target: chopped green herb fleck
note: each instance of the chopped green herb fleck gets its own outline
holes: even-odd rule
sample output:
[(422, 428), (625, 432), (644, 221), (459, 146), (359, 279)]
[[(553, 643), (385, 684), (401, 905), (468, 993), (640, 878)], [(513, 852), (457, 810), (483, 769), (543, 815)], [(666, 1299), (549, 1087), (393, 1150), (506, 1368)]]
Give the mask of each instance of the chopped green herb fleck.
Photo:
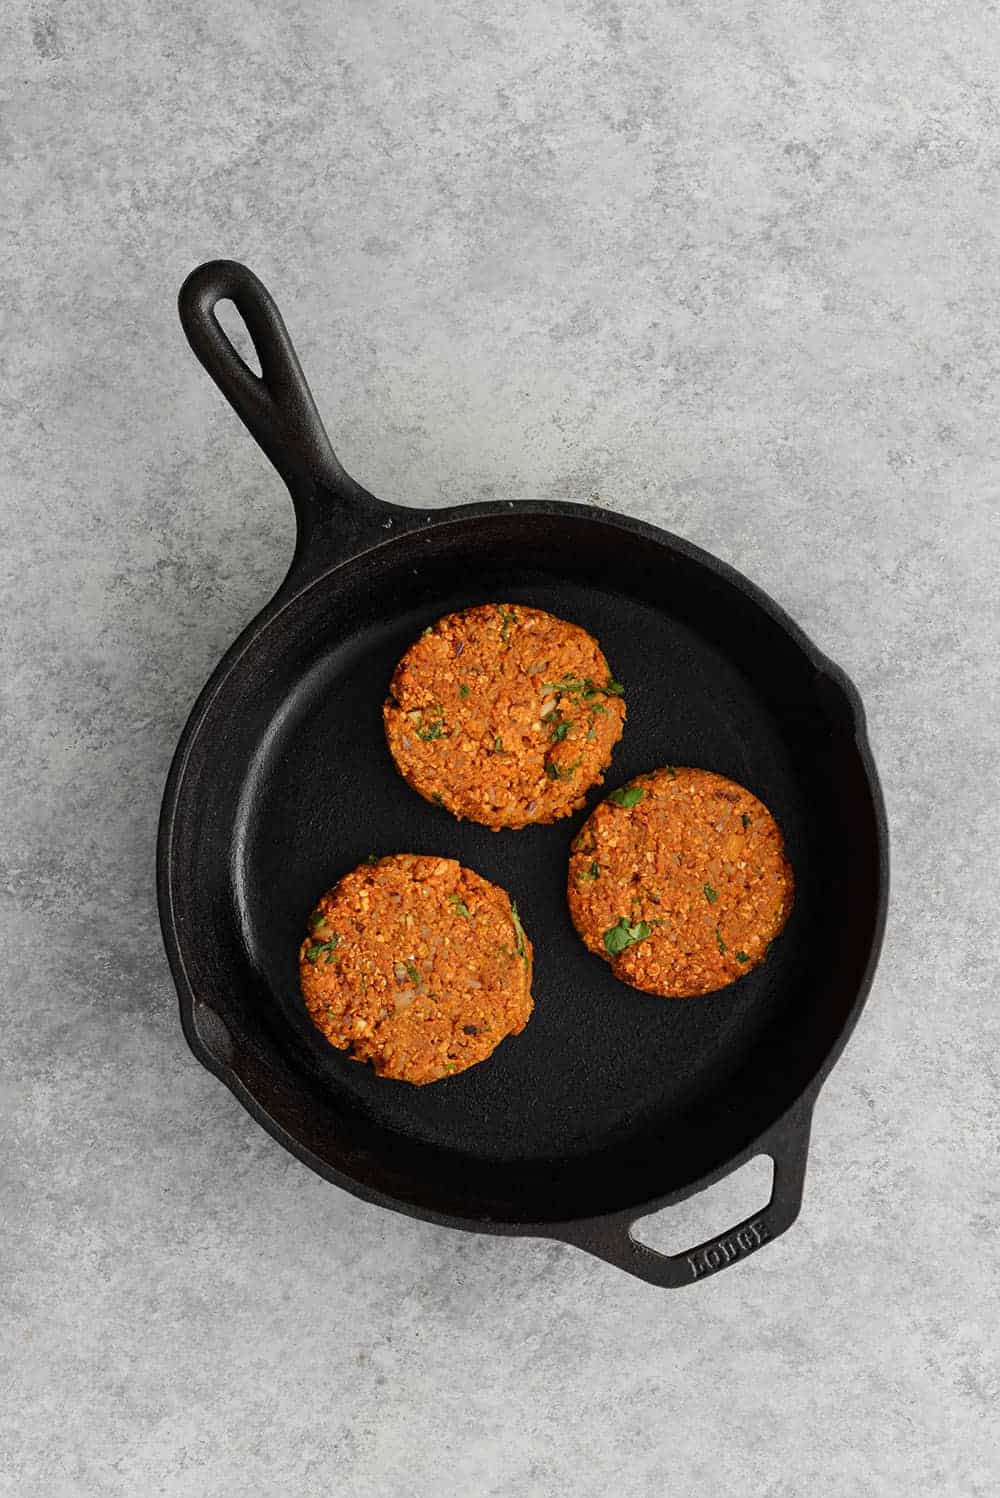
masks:
[(456, 893), (448, 896), (448, 900), (454, 914), (464, 919), (470, 919), (470, 912), (467, 906)]
[(608, 799), (622, 808), (629, 809), (635, 806), (644, 798), (645, 792), (644, 788), (634, 785), (625, 787), (621, 787), (611, 793)]
[(557, 709), (551, 709), (550, 711), (542, 715), (541, 721), (547, 724), (558, 720), (560, 715)]
[(587, 732), (586, 737), (587, 741), (589, 742), (594, 740), (596, 736), (594, 728), (590, 727)]
[(651, 927), (645, 920), (639, 920), (631, 925), (623, 915), (615, 925), (604, 932), (603, 939), (606, 950), (612, 955), (618, 955), (628, 947), (648, 938), (651, 934)]
[(587, 870), (583, 871), (578, 877), (577, 882), (581, 884), (597, 880), (600, 876), (600, 865), (595, 859)]
[(435, 803), (439, 805), (443, 805), (443, 799), (441, 793), (437, 792), (432, 793), (432, 798)]
[(379, 861), (379, 856), (375, 853), (371, 853), (365, 858), (365, 863), (370, 866), (377, 864)]
[(460, 684), (459, 692), (460, 698), (464, 699), (467, 698), (470, 692), (470, 687), (466, 684)]
[(501, 639), (507, 643), (510, 626), (516, 623), (516, 616), (513, 610), (506, 611), (501, 607), (499, 611), (501, 622)]
[(508, 960), (513, 960), (515, 954), (510, 948), (505, 945), (500, 945), (498, 949), (501, 956)]
[(596, 685), (593, 679), (568, 676), (558, 681), (543, 683), (544, 690), (555, 691), (563, 695), (580, 696), (590, 704), (593, 699), (601, 695), (624, 696), (624, 686), (609, 677), (607, 682), (603, 687)]
[(493, 752), (496, 754), (505, 754), (502, 738), (496, 737), (493, 744)]
[(305, 955), (308, 961), (315, 965), (321, 955), (325, 954), (325, 964), (337, 960), (335, 955), (339, 942), (339, 936), (335, 933), (328, 942), (322, 943), (313, 943), (306, 950)]
[(454, 1073), (456, 1069), (455, 1063), (447, 1062), (444, 1066), (444, 1071), (448, 1074)]
[(427, 626), (422, 632), (422, 638), (426, 638), (432, 634), (433, 630), (432, 626)]
[(715, 933), (718, 949), (721, 954), (725, 954), (727, 950), (726, 945), (722, 937), (719, 927), (716, 925)]
[(414, 965), (408, 963), (404, 964), (407, 975), (412, 982), (417, 986), (422, 986), (423, 980), (419, 971)]
[(743, 813), (741, 816), (741, 820), (744, 830), (749, 828), (751, 819), (747, 813)]
[(308, 919), (308, 925), (310, 930), (315, 930), (324, 923), (325, 917), (322, 911), (317, 910), (311, 913)]
[(523, 927), (520, 921), (516, 903), (512, 901), (511, 906), (512, 919), (515, 932), (515, 941), (517, 953), (523, 960), (527, 962), (527, 952)]
[(553, 729), (550, 735), (550, 739), (554, 742), (562, 742), (567, 736), (572, 725), (569, 720), (564, 720), (556, 725)]
[(748, 954), (742, 951), (735, 952), (735, 957), (738, 962), (744, 963), (749, 962), (750, 959)]
[(579, 758), (571, 764), (564, 767), (557, 765), (551, 761), (546, 761), (545, 768), (547, 776), (553, 781), (570, 779), (583, 761)]
[(664, 770), (669, 779), (677, 779), (676, 769), (670, 765), (666, 765)]
[(430, 741), (437, 740), (448, 733), (442, 720), (439, 720), (418, 729), (417, 733), (417, 737), (423, 741)]
[(706, 899), (710, 904), (715, 902), (718, 898), (718, 891), (713, 888), (710, 884), (706, 883), (703, 887), (704, 894)]

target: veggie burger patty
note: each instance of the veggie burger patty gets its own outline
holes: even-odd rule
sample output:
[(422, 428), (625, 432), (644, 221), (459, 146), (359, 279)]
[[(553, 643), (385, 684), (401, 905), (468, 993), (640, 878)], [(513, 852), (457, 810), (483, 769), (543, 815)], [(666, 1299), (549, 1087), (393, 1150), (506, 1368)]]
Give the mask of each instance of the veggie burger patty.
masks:
[(312, 1021), (331, 1044), (372, 1065), (379, 1075), (418, 1084), (433, 1082), (484, 1061), (507, 1035), (520, 1033), (531, 1015), (532, 948), (507, 893), (452, 859), (399, 853), (356, 868), (320, 897), (308, 921), (309, 930), (299, 952), (301, 990)]
[(442, 617), (413, 644), (397, 665), (383, 710), (388, 744), (400, 774), (414, 790), (453, 813), (496, 829), (554, 821), (582, 807), (587, 789), (601, 781), (625, 722), (623, 688), (614, 679), (597, 641), (580, 627), (535, 608), (501, 603), (478, 606)]
[(572, 920), (587, 947), (610, 963), (616, 977), (638, 989), (667, 997), (685, 997), (717, 991), (763, 962), (770, 942), (782, 931), (792, 906), (794, 883), (779, 827), (765, 805), (741, 785), (709, 771), (667, 767), (636, 778), (612, 794), (594, 810), (571, 847), (567, 896)]

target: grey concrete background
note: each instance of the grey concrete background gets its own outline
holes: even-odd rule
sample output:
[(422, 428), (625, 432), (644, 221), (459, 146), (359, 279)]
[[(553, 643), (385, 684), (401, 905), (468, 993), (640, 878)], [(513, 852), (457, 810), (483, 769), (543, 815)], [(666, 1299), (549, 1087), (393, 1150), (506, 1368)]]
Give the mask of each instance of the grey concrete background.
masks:
[[(179, 1498), (492, 1495), (972, 1498), (999, 1490), (996, 898), (1000, 308), (998, 14), (991, 4), (563, 0), (463, 3), (15, 0), (1, 20), (3, 211), (0, 478), (3, 523), (2, 903), (2, 1491), (21, 1498), (153, 1494)], [(867, 1013), (820, 1101), (803, 1218), (779, 1244), (691, 1292), (659, 1294), (563, 1246), (465, 1237), (372, 1209), (323, 1184), (271, 1142), (185, 1051), (156, 925), (152, 857), (159, 797), (175, 737), (214, 659), (281, 578), (293, 544), (290, 508), (278, 482), (186, 350), (173, 311), (177, 286), (194, 263), (220, 253), (249, 261), (278, 295), (344, 462), (380, 495), (425, 506), (496, 495), (589, 497), (670, 526), (735, 564), (775, 595), (861, 686), (894, 830), (894, 904), (884, 958)], [(662, 1230), (682, 1239), (695, 1221), (678, 1213)]]

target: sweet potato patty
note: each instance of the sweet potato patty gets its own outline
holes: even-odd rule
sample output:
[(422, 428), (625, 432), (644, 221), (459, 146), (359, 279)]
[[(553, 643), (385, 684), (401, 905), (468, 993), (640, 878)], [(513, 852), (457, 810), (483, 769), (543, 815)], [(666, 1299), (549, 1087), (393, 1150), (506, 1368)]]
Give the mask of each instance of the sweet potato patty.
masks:
[(667, 997), (684, 997), (709, 993), (724, 987), (762, 962), (771, 941), (781, 932), (792, 907), (794, 882), (779, 828), (767, 808), (743, 786), (708, 771), (669, 767), (636, 778), (599, 804), (575, 839), (569, 865), (568, 898), (572, 920), (587, 947), (610, 963), (616, 976), (635, 988)]
[(532, 948), (507, 893), (451, 859), (398, 854), (358, 867), (320, 898), (308, 921), (309, 932), (300, 948), (299, 965), (302, 995), (313, 1022), (333, 1046), (348, 1050), (354, 1059), (371, 1062), (377, 1074), (418, 1084), (435, 1081), (484, 1061), (506, 1035), (520, 1033), (531, 1014)]
[(425, 798), (440, 803), (457, 817), (470, 819), (496, 829), (556, 820), (583, 806), (586, 790), (601, 782), (626, 717), (622, 686), (613, 680), (600, 646), (585, 630), (538, 609), (501, 603), (475, 607), (440, 619), (410, 647), (395, 671), (383, 712), (389, 747), (402, 777)]

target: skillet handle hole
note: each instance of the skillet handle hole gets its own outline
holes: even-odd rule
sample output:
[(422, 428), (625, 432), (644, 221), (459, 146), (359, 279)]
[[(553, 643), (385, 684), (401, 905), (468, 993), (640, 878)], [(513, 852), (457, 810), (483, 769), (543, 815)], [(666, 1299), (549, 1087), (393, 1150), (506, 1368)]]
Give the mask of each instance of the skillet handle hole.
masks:
[(680, 1203), (638, 1220), (632, 1227), (632, 1237), (654, 1251), (671, 1255), (684, 1253), (695, 1245), (714, 1239), (730, 1230), (734, 1225), (763, 1212), (771, 1199), (774, 1177), (774, 1162), (769, 1155), (761, 1154), (711, 1186)]
[(259, 357), (243, 319), (231, 298), (224, 298), (217, 302), (214, 308), (215, 315), (235, 351), (253, 375), (261, 380), (262, 372)]

